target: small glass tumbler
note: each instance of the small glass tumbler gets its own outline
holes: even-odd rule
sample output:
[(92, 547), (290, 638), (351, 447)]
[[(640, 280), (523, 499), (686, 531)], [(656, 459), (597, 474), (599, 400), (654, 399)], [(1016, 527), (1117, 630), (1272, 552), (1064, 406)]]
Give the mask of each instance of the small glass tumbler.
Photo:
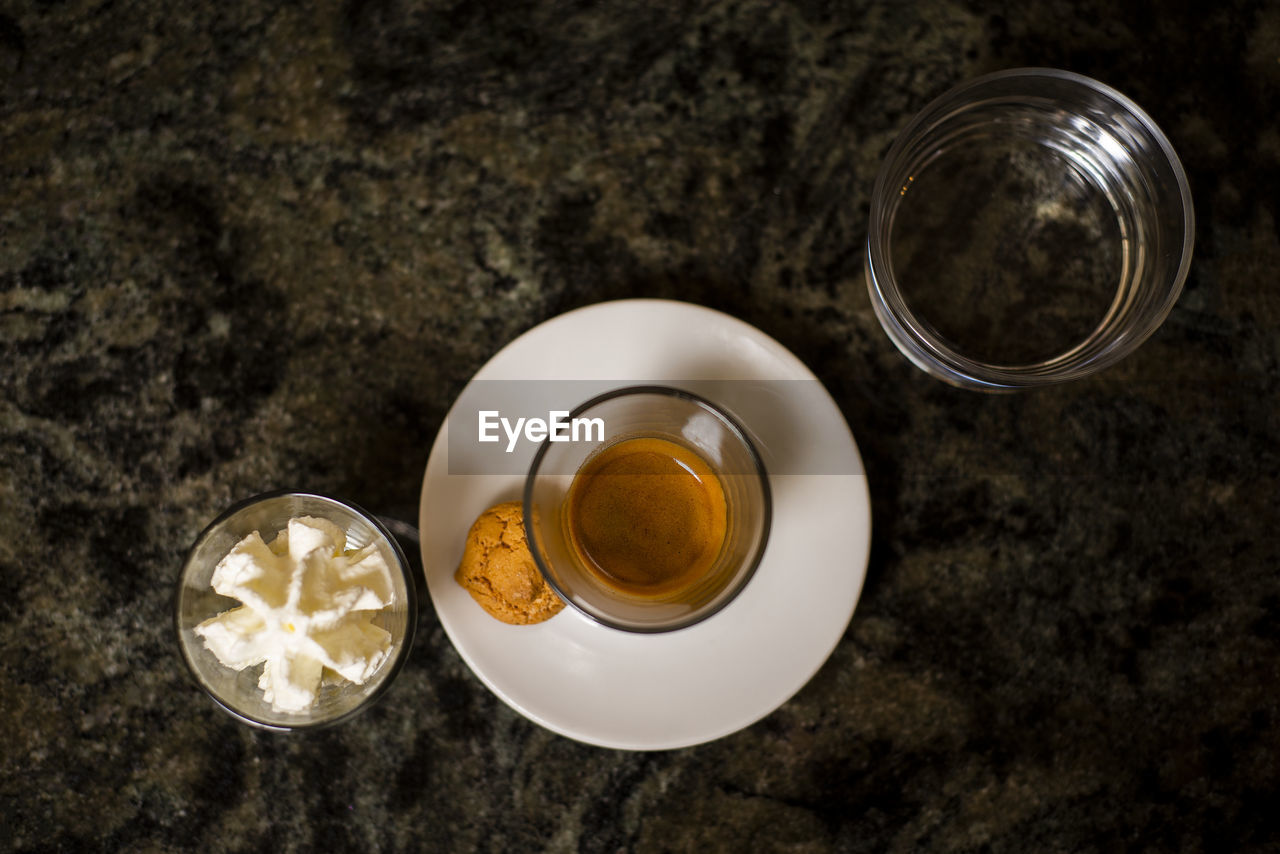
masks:
[(958, 386), (987, 391), (1009, 391), (1085, 377), (1129, 355), (1159, 327), (1179, 296), (1190, 265), (1194, 236), (1193, 207), (1186, 175), (1170, 143), (1151, 118), (1123, 94), (1087, 77), (1061, 70), (1031, 68), (997, 72), (960, 85), (933, 101), (914, 117), (892, 145), (877, 177), (870, 205), (865, 271), (872, 304), (886, 333), (902, 353), (925, 372)]
[[(636, 386), (611, 391), (587, 401), (569, 413), (569, 421), (599, 419), (601, 429), (582, 441), (544, 441), (535, 455), (524, 489), (524, 524), (535, 563), (546, 580), (566, 602), (590, 618), (608, 627), (635, 632), (664, 632), (684, 628), (709, 617), (727, 605), (748, 583), (764, 554), (771, 522), (772, 504), (768, 477), (760, 456), (745, 429), (730, 414), (699, 395), (666, 386)], [(602, 582), (587, 568), (571, 543), (566, 514), (569, 493), (577, 472), (594, 453), (631, 438), (662, 438), (695, 451), (714, 471), (724, 492), (726, 512), (725, 539), (717, 557), (697, 582), (670, 595), (655, 597), (630, 596)]]
[[(186, 556), (175, 599), (175, 622), (181, 653), (194, 678), (219, 706), (244, 723), (267, 730), (286, 731), (318, 728), (343, 721), (363, 709), (386, 690), (400, 670), (412, 646), (417, 617), (416, 588), (407, 559), (398, 544), (379, 520), (352, 504), (325, 495), (285, 491), (259, 495), (236, 504), (220, 515), (200, 534)], [(347, 550), (356, 550), (375, 543), (392, 574), (392, 603), (376, 614), (372, 623), (390, 633), (390, 648), (375, 673), (361, 685), (336, 677), (323, 679), (315, 703), (303, 712), (275, 711), (258, 685), (262, 664), (237, 671), (222, 664), (195, 632), (196, 626), (213, 616), (241, 605), (238, 600), (220, 595), (210, 586), (214, 569), (238, 542), (256, 530), (268, 544), (293, 518), (305, 516), (327, 519), (345, 532)]]

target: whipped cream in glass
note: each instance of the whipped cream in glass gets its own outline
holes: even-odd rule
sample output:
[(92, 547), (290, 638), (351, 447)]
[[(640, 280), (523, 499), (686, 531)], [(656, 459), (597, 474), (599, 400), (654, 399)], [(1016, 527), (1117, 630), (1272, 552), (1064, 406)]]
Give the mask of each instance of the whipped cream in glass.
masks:
[(214, 591), (243, 603), (197, 625), (194, 631), (223, 665), (236, 670), (263, 664), (259, 687), (275, 712), (305, 711), (313, 704), (325, 679), (341, 678), (361, 685), (376, 673), (391, 649), (391, 634), (374, 623), (379, 611), (391, 606), (395, 599), (391, 570), (375, 543), (347, 552), (345, 533), (339, 526), (324, 518), (296, 516), (267, 544), (257, 530), (240, 540), (216, 566), (211, 579)]

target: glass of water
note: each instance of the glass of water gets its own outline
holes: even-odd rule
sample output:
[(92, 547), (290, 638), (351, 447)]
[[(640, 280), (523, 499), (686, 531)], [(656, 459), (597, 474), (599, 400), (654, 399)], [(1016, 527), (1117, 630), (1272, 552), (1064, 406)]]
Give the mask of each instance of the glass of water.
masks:
[(1125, 95), (1088, 77), (1055, 69), (1017, 69), (979, 77), (940, 96), (914, 117), (889, 150), (876, 181), (871, 202), (865, 268), (872, 303), (889, 338), (919, 368), (954, 385), (986, 391), (1008, 391), (1065, 381), (1092, 374), (1131, 353), (1159, 327), (1179, 296), (1189, 268), (1194, 238), (1194, 217), (1188, 180), (1172, 146), (1151, 118)]

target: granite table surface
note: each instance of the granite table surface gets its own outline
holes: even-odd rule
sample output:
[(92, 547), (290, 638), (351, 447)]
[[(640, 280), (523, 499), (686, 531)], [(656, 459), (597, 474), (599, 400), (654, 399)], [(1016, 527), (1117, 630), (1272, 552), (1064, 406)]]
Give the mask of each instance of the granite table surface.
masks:
[[(1280, 4), (1245, 2), (570, 2), (355, 0), (347, 3), (0, 1), (0, 851), (1280, 851), (1280, 334)], [(549, 732), (505, 706), (467, 669), (427, 602), (408, 664), (380, 702), (342, 727), (295, 737), (240, 726), (201, 693), (176, 654), (170, 603), (183, 555), (200, 529), (231, 502), (273, 488), (319, 489), (413, 521), (428, 451), (454, 396), (500, 346), (564, 310), (621, 297), (663, 297), (710, 306), (747, 320), (791, 349), (828, 386), (864, 455), (875, 526), (866, 582), (853, 619), (825, 665), (795, 697), (749, 728), (700, 746), (652, 753), (600, 749)], [(1146, 107), (1182, 155), (1197, 206), (1196, 256), (1179, 303), (1142, 350), (1098, 377), (1033, 393), (992, 396), (952, 389), (910, 366), (881, 332), (869, 302), (860, 263), (871, 187), (885, 149), (915, 111), (953, 84), (991, 70), (1030, 65), (1067, 68), (1111, 83)]]

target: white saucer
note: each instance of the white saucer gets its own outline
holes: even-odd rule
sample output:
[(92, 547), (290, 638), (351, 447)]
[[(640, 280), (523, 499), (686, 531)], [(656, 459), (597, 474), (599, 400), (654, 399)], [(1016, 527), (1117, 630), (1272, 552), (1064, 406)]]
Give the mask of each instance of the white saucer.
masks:
[(762, 452), (766, 459), (786, 459), (788, 472), (830, 471), (838, 474), (770, 474), (775, 513), (766, 554), (749, 586), (723, 610), (700, 624), (669, 634), (634, 634), (606, 628), (568, 608), (544, 624), (512, 627), (489, 617), (453, 579), (470, 525), (487, 506), (520, 497), (524, 478), (517, 474), (449, 474), (447, 418), (434, 443), (424, 477), (419, 519), (426, 582), (440, 621), (462, 658), (491, 690), (521, 714), (555, 732), (597, 746), (626, 749), (669, 749), (702, 743), (737, 731), (770, 713), (800, 689), (823, 664), (846, 629), (864, 581), (870, 543), (870, 502), (858, 449), (837, 406), (802, 362), (777, 342), (746, 323), (707, 308), (672, 301), (628, 300), (597, 304), (558, 316), (532, 329), (502, 349), (476, 374), (474, 380), (592, 380), (619, 387), (639, 381), (758, 380), (806, 380), (821, 392), (804, 413), (789, 413), (786, 433), (773, 432)]

